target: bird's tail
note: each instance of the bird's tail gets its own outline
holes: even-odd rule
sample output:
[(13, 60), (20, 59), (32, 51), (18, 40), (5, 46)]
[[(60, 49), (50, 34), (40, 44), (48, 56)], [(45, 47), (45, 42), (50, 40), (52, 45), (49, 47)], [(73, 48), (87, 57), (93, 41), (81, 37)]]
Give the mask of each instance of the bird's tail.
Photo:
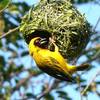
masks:
[(82, 64), (78, 66), (77, 67), (77, 71), (83, 71), (89, 68), (90, 65), (88, 64)]

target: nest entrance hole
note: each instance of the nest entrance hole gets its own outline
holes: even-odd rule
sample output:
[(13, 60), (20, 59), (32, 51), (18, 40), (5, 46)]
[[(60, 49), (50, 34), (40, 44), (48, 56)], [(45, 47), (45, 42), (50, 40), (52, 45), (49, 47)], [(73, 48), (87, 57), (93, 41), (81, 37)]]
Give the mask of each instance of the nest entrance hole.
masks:
[(35, 30), (34, 32), (28, 35), (27, 42), (29, 43), (31, 39), (35, 38), (36, 37), (46, 38), (47, 40), (48, 41), (49, 41), (49, 37), (52, 37), (52, 34), (49, 32), (45, 30)]

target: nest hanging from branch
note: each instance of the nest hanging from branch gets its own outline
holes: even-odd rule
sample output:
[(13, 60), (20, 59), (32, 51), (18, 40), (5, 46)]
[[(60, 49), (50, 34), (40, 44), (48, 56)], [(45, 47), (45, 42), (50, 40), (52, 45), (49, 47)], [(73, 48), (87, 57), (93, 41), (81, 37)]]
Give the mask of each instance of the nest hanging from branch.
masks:
[(24, 38), (27, 43), (29, 43), (32, 38), (39, 36), (49, 38), (49, 37), (54, 38), (54, 40), (59, 48), (59, 50), (64, 58), (70, 60), (68, 61), (72, 60), (78, 56), (79, 56), (86, 46), (89, 40), (90, 35), (91, 31), (91, 30), (90, 26), (85, 18), (70, 2), (70, 0), (41, 0), (38, 5), (30, 9), (29, 13), (26, 15), (24, 17), (22, 21), (20, 26), (20, 30), (23, 34)]

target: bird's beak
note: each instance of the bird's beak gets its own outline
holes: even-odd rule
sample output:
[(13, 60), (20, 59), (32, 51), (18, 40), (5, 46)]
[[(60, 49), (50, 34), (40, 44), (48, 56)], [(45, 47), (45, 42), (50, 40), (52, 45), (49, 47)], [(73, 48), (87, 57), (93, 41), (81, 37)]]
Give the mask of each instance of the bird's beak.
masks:
[(40, 42), (41, 46), (43, 44), (47, 44), (48, 42), (46, 38), (41, 38)]

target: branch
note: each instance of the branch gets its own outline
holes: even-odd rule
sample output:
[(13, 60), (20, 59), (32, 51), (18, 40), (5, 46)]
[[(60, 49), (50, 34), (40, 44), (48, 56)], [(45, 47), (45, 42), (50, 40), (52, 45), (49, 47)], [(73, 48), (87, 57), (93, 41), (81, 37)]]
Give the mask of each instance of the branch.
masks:
[(58, 85), (61, 81), (55, 79), (53, 83), (50, 85), (49, 86), (49, 87), (44, 90), (36, 99), (37, 100), (39, 100), (51, 91), (58, 86)]
[(89, 83), (81, 93), (83, 95), (86, 93), (89, 87), (94, 80), (95, 80), (98, 75), (100, 75), (100, 70), (98, 71), (97, 72), (92, 79), (91, 79)]
[(100, 44), (97, 44), (95, 47), (91, 48), (88, 49), (83, 52), (83, 54), (85, 54), (94, 50), (99, 50), (100, 48)]
[(100, 22), (100, 15), (93, 29), (94, 31), (96, 29)]
[(0, 14), (6, 9), (8, 8), (10, 3), (12, 2), (10, 0), (9, 2), (1, 11), (0, 9)]
[(0, 40), (1, 39), (14, 32), (18, 30), (20, 28), (18, 27), (15, 28), (10, 30), (6, 33), (0, 36)]
[(40, 72), (34, 72), (30, 73), (30, 75), (28, 77), (21, 80), (17, 83), (15, 87), (11, 89), (11, 93), (12, 93), (20, 88), (20, 86), (24, 85), (27, 81), (28, 83), (28, 81), (31, 77), (40, 75), (42, 72), (38, 71)]
[(77, 80), (77, 84), (79, 88), (78, 91), (79, 89), (80, 96), (80, 100), (83, 100), (83, 95), (81, 93), (81, 86), (80, 75), (77, 74), (77, 78), (76, 76)]
[(89, 52), (96, 51), (96, 55), (95, 53), (91, 58), (86, 61), (85, 62), (85, 63), (89, 63), (100, 58), (100, 45), (98, 44), (99, 45), (94, 46), (96, 47), (90, 48), (84, 51), (82, 55), (85, 55)]
[(98, 51), (95, 55), (85, 62), (85, 63), (89, 63), (95, 60), (99, 60), (100, 56), (100, 51)]

